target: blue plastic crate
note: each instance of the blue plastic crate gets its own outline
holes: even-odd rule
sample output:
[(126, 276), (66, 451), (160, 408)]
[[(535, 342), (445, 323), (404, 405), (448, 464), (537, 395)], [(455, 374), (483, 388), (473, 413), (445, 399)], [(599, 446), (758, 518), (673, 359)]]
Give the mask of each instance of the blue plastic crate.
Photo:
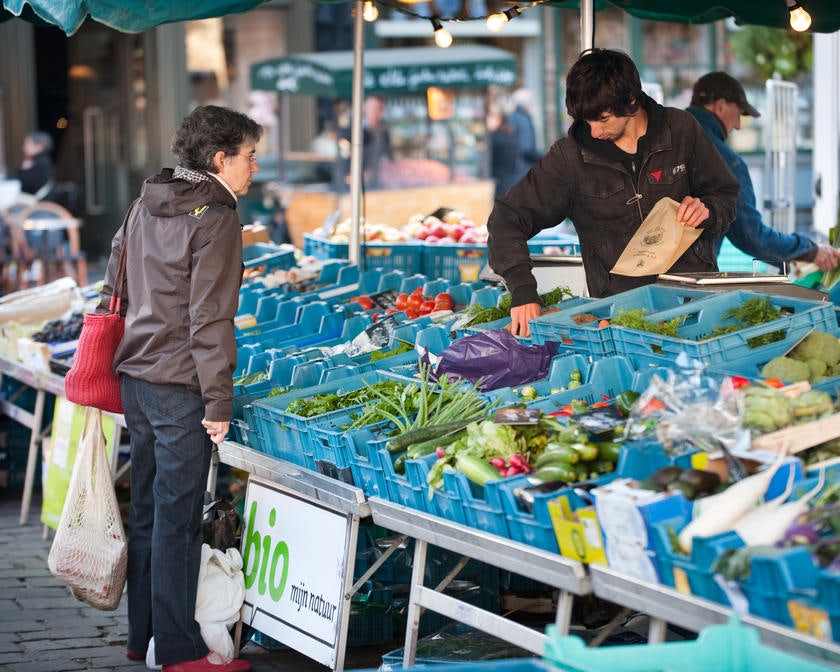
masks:
[[(393, 243), (389, 242), (363, 242), (360, 247), (364, 259), (362, 264), (363, 268), (380, 268), (386, 271), (398, 270), (407, 273), (420, 273), (422, 265), (422, 244), (418, 242)], [(310, 254), (319, 259), (347, 259), (349, 255), (349, 244), (332, 242), (304, 233), (304, 254)]]
[(633, 380), (633, 371), (631, 363), (628, 358), (621, 356), (608, 356), (592, 363), (585, 375), (583, 384), (578, 387), (552, 393), (540, 398), (525, 403), (529, 408), (536, 408), (546, 413), (551, 413), (559, 410), (575, 400), (582, 400), (591, 406), (595, 403), (612, 400), (621, 392), (630, 388)]
[(242, 251), (243, 261), (245, 269), (252, 269), (263, 267), (265, 271), (271, 271), (279, 269), (284, 270), (292, 269), (296, 262), (293, 247), (286, 245), (279, 245), (268, 243), (257, 243), (244, 247)]
[(424, 243), (422, 249), (422, 272), (430, 278), (443, 278), (453, 283), (468, 282), (477, 282), (481, 271), (487, 263), (487, 248), (485, 244), (456, 244)]
[[(660, 363), (674, 360), (682, 351), (692, 358), (708, 364), (736, 361), (775, 344), (759, 345), (753, 339), (778, 332), (781, 337), (777, 342), (784, 341), (792, 345), (813, 329), (828, 331), (836, 329), (836, 319), (833, 304), (825, 301), (815, 301), (784, 296), (742, 291), (733, 291), (657, 313), (656, 319), (664, 322), (677, 317), (683, 319), (678, 338), (619, 326), (612, 326), (614, 344), (619, 354), (632, 356), (638, 364)], [(727, 311), (754, 297), (766, 298), (784, 315), (777, 319), (716, 337), (709, 336), (718, 327), (733, 323), (731, 319), (723, 317)]]
[(300, 416), (285, 410), (292, 401), (322, 393), (334, 393), (339, 395), (360, 389), (366, 384), (373, 384), (387, 379), (403, 381), (410, 385), (417, 382), (389, 372), (376, 370), (353, 376), (346, 377), (310, 387), (293, 390), (256, 401), (252, 405), (262, 443), (268, 453), (304, 467), (315, 469), (314, 454), (309, 431), (311, 426), (328, 424), (361, 407), (355, 406), (309, 417)]
[(370, 447), (378, 447), (379, 463), (386, 483), (387, 497), (390, 501), (424, 512), (428, 512), (428, 487), (422, 487), (411, 482), (405, 473), (397, 473), (395, 466), (396, 455), (388, 451), (384, 446), (387, 439), (369, 443)]
[(726, 625), (711, 625), (703, 629), (696, 640), (642, 645), (623, 645), (603, 647), (588, 647), (582, 639), (574, 635), (560, 636), (555, 625), (550, 625), (547, 630), (549, 641), (544, 656), (547, 661), (581, 672), (651, 672), (655, 670), (679, 670), (683, 672), (788, 672), (827, 672), (835, 667), (763, 645), (756, 629), (743, 625), (734, 614)]
[(668, 530), (671, 529), (678, 534), (687, 522), (687, 518), (679, 516), (674, 518), (657, 521), (652, 526), (654, 537), (654, 546), (660, 579), (663, 584), (724, 605), (730, 606), (729, 599), (715, 579), (711, 569), (712, 564), (726, 549), (743, 547), (744, 543), (736, 533), (731, 531), (708, 537), (697, 537), (693, 539), (691, 555), (687, 555), (677, 552), (672, 546)]
[[(461, 471), (448, 471), (443, 474), (444, 483), (443, 488), (458, 498), (452, 501), (460, 501), (460, 507), (463, 512), (463, 522), (467, 525), (482, 531), (506, 538), (510, 538), (507, 520), (502, 504), (499, 488), (501, 483), (507, 479), (502, 478), (488, 482), (482, 487), (471, 481)], [(451, 519), (449, 514), (444, 516)]]
[(555, 237), (544, 237), (539, 235), (527, 241), (529, 250), (532, 255), (571, 256), (580, 256), (581, 252), (579, 241), (577, 236), (567, 235), (558, 235)]
[[(784, 341), (768, 345), (758, 349), (753, 353), (735, 360), (709, 366), (706, 371), (722, 376), (740, 376), (755, 381), (763, 379), (761, 372), (765, 364), (775, 357), (782, 356), (794, 345), (790, 338)], [(840, 387), (840, 375), (812, 383), (811, 388), (824, 391), (837, 398)], [(792, 383), (798, 381), (788, 380), (783, 380), (784, 383)], [(836, 330), (831, 332), (837, 334)]]
[[(511, 539), (551, 552), (560, 553), (552, 522), (549, 515), (547, 505), (542, 497), (535, 497), (534, 505), (531, 512), (521, 509), (515, 497), (515, 489), (527, 487), (531, 484), (527, 477), (523, 475), (506, 478), (499, 488), (500, 497), (504, 513), (508, 520), (508, 531)], [(557, 496), (558, 492), (552, 492), (550, 496)]]
[(388, 487), (378, 453), (378, 440), (383, 438), (381, 434), (377, 434), (369, 428), (363, 428), (359, 430), (348, 433), (343, 447), (344, 453), (344, 460), (349, 466), (353, 479), (354, 484), (368, 496), (375, 496), (388, 499)]
[[(559, 342), (572, 349), (596, 356), (615, 355), (616, 349), (613, 340), (612, 327), (598, 327), (598, 321), (602, 319), (608, 320), (618, 315), (622, 310), (643, 309), (650, 313), (682, 306), (713, 296), (716, 293), (705, 290), (674, 288), (656, 285), (645, 285), (610, 297), (584, 302), (559, 311), (540, 316), (531, 320), (532, 339), (537, 343), (552, 341)], [(595, 321), (579, 324), (575, 320), (575, 316), (587, 314), (597, 317)]]
[(801, 546), (783, 550), (780, 555), (773, 557), (753, 557), (750, 562), (750, 576), (739, 584), (749, 603), (749, 610), (751, 614), (789, 626), (794, 625), (787, 602), (792, 599), (809, 600), (818, 595), (817, 588), (820, 570), (815, 564), (810, 549)]

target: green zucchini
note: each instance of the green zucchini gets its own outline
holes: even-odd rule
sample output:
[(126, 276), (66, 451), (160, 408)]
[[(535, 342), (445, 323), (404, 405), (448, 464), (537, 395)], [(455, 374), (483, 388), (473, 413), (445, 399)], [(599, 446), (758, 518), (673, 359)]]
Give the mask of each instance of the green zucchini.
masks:
[(598, 460), (605, 460), (613, 462), (617, 462), (620, 456), (623, 444), (616, 442), (600, 442), (596, 444), (598, 451)]
[(431, 454), (440, 446), (446, 446), (450, 445), (466, 434), (466, 428), (461, 428), (456, 430), (452, 430), (448, 433), (426, 441), (416, 443), (409, 445), (406, 451), (408, 459), (416, 459)]
[(534, 467), (538, 469), (547, 464), (554, 462), (561, 461), (566, 463), (573, 464), (580, 461), (580, 454), (569, 444), (548, 443), (534, 463)]
[(427, 425), (413, 429), (393, 437), (387, 442), (386, 447), (389, 452), (401, 452), (414, 444), (432, 440), (463, 428), (473, 422), (483, 419), (485, 416), (475, 416), (475, 417), (434, 425)]
[(470, 454), (465, 453), (457, 456), (455, 466), (455, 468), (463, 473), (471, 481), (483, 487), (489, 481), (501, 478), (499, 472), (487, 461)]
[(538, 469), (532, 475), (533, 478), (541, 482), (560, 480), (570, 483), (574, 482), (578, 480), (578, 474), (574, 465), (557, 461)]

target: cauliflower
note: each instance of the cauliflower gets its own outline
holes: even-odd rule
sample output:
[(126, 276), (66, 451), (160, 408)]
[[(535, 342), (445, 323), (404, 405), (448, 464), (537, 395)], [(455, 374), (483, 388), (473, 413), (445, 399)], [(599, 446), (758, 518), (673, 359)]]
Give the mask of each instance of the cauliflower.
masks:
[(803, 362), (813, 359), (819, 360), (825, 362), (827, 368), (833, 367), (840, 362), (840, 341), (837, 337), (822, 331), (815, 330), (806, 336), (790, 353), (790, 357)]
[(773, 378), (790, 383), (809, 380), (811, 373), (811, 368), (807, 363), (785, 356), (773, 358), (764, 365), (760, 374), (764, 378)]

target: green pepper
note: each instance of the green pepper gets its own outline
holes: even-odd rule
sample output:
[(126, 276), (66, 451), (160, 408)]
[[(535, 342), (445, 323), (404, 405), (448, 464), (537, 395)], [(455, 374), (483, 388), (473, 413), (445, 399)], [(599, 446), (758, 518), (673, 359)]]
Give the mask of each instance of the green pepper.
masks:
[(632, 390), (628, 389), (621, 392), (615, 397), (615, 405), (620, 414), (624, 416), (629, 416), (634, 402), (639, 398), (640, 394)]

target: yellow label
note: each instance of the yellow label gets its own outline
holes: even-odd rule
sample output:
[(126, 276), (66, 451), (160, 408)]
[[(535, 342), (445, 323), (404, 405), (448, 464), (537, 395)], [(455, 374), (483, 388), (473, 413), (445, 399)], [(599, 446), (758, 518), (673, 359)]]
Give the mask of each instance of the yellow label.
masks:
[(477, 282), (480, 271), (481, 267), (478, 265), (460, 265), (461, 282)]
[(708, 454), (704, 452), (699, 452), (691, 455), (691, 464), (692, 468), (700, 470), (704, 470), (708, 465)]
[(606, 556), (603, 548), (601, 530), (593, 507), (585, 507), (572, 511), (567, 497), (561, 496), (548, 502), (548, 508), (560, 552), (564, 556), (586, 563), (595, 563), (606, 564)]
[(675, 588), (677, 591), (685, 594), (691, 594), (690, 586), (687, 574), (682, 568), (674, 567), (673, 569), (673, 573)]
[(789, 613), (795, 630), (802, 632), (821, 640), (828, 641), (832, 640), (832, 634), (830, 620), (827, 612), (819, 608), (807, 606), (804, 604), (790, 599), (787, 603)]

